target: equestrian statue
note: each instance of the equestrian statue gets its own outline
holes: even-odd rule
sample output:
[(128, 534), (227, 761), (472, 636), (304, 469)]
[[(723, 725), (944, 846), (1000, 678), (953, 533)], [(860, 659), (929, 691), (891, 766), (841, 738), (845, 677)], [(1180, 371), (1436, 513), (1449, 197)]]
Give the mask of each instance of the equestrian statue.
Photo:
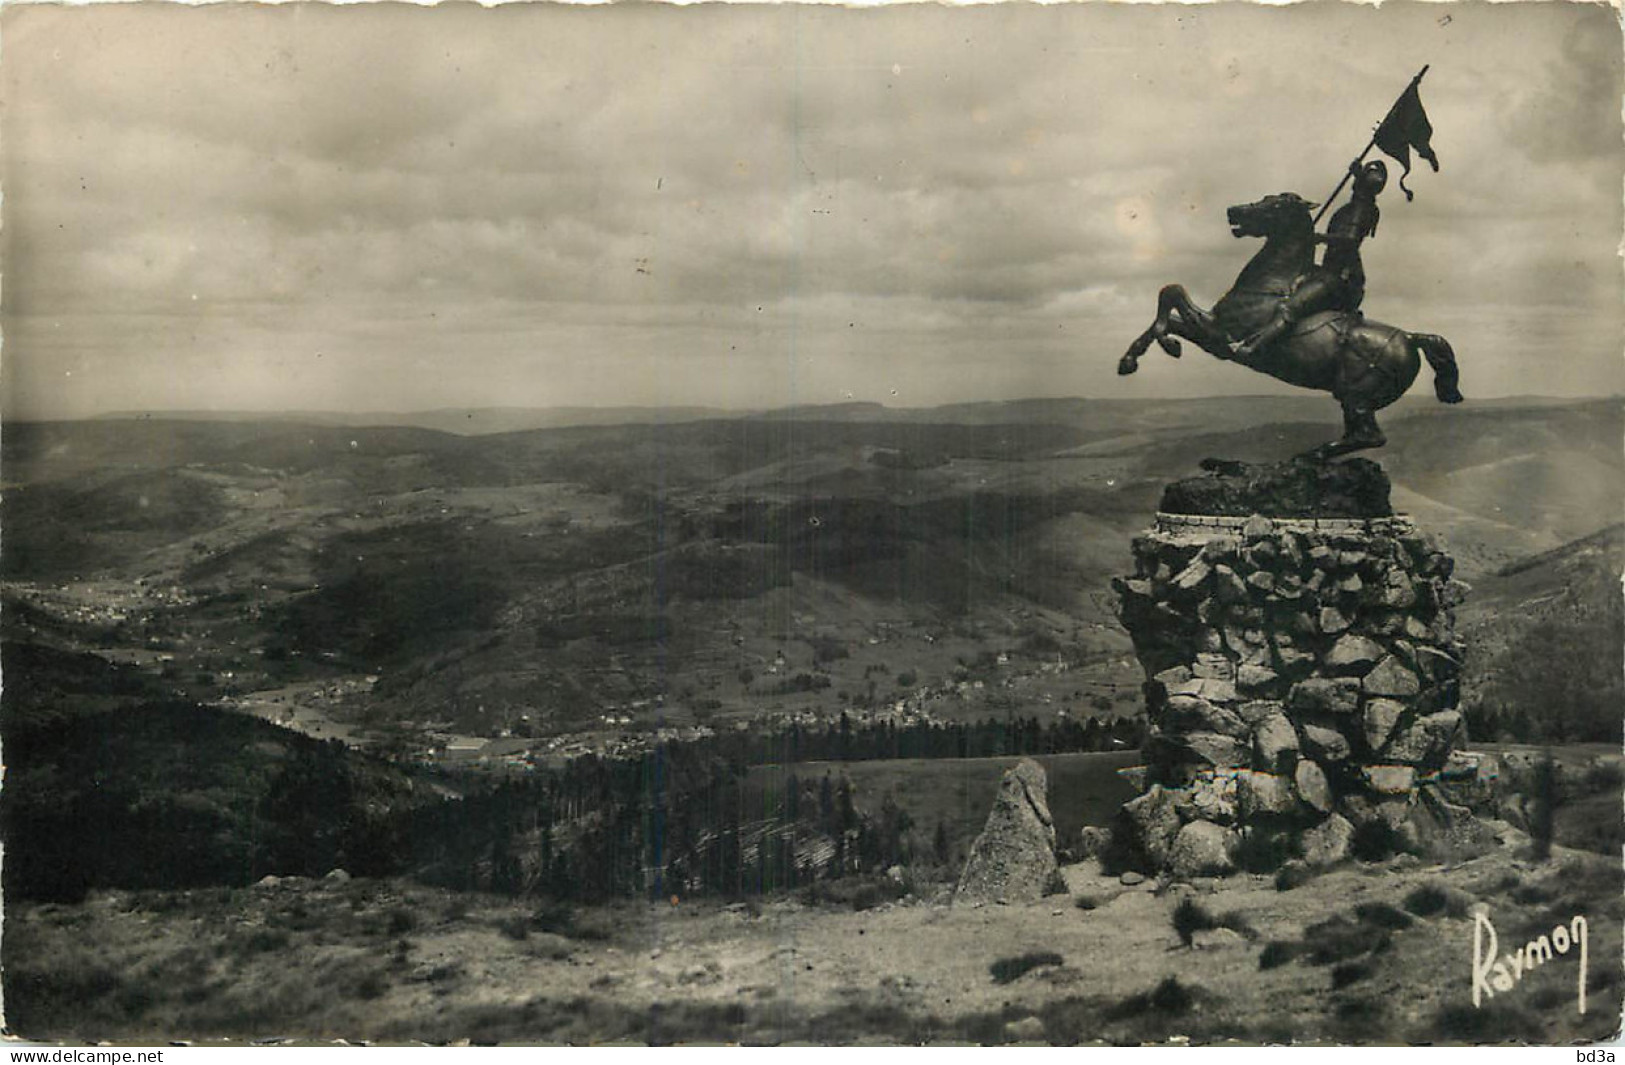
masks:
[[(1402, 397), (1417, 378), (1423, 358), (1433, 370), (1436, 396), (1443, 403), (1460, 403), (1457, 366), (1450, 344), (1440, 335), (1411, 332), (1364, 318), (1361, 307), (1366, 286), (1360, 244), (1375, 234), (1380, 213), (1375, 200), (1387, 185), (1387, 168), (1381, 161), (1363, 162), (1373, 146), (1410, 168), (1409, 152), (1412, 147), (1437, 170), (1439, 165), (1429, 143), (1432, 132), (1417, 92), (1426, 66), (1397, 101), (1327, 203), (1352, 179), (1351, 201), (1334, 214), (1324, 234), (1316, 233), (1315, 205), (1288, 191), (1227, 209), (1228, 221), (1236, 238), (1262, 238), (1265, 243), (1243, 269), (1229, 292), (1209, 311), (1194, 303), (1182, 285), (1167, 285), (1160, 291), (1156, 319), (1130, 346), (1118, 365), (1119, 374), (1131, 374), (1153, 340), (1170, 356), (1179, 357), (1182, 337), (1222, 360), (1233, 361), (1293, 385), (1330, 392), (1343, 408), (1343, 437), (1311, 451), (1304, 457), (1323, 460), (1386, 443), (1374, 414)], [(1326, 249), (1318, 264), (1314, 252), (1321, 243)], [(1399, 181), (1408, 200), (1413, 194)]]

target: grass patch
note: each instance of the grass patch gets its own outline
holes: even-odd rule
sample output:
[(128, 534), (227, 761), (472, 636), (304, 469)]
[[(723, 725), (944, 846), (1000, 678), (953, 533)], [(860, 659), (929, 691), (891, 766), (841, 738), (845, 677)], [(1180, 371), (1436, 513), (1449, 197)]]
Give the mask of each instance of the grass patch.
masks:
[(397, 938), (417, 929), (419, 925), (419, 918), (415, 911), (403, 906), (397, 906), (390, 910), (386, 919), (385, 931), (387, 935)]
[(1519, 1042), (1544, 1042), (1544, 1027), (1540, 1020), (1522, 1004), (1497, 1002), (1493, 1009), (1480, 1009), (1467, 1004), (1454, 1004), (1441, 1008), (1417, 1034), (1416, 1041), (1476, 1044)]
[(990, 972), (996, 984), (1008, 984), (1035, 969), (1048, 966), (1060, 966), (1064, 964), (1064, 960), (1060, 954), (1053, 952), (1030, 952), (1017, 956), (1000, 959), (990, 965)]
[(530, 929), (580, 941), (602, 942), (612, 939), (615, 931), (615, 920), (613, 915), (601, 910), (575, 907), (561, 902), (550, 902), (541, 906), (532, 913), (529, 922)]
[(801, 893), (803, 903), (809, 905), (832, 905), (862, 912), (901, 898), (907, 893), (907, 887), (886, 877), (846, 877), (833, 881), (817, 881), (807, 886)]

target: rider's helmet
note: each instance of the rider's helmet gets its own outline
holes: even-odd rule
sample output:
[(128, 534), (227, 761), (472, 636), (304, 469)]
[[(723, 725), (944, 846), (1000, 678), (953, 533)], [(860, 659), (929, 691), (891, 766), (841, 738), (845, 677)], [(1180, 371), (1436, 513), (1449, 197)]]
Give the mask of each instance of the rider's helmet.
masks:
[(1386, 184), (1388, 173), (1385, 165), (1381, 160), (1366, 163), (1360, 170), (1355, 179), (1355, 191), (1374, 196), (1382, 191)]

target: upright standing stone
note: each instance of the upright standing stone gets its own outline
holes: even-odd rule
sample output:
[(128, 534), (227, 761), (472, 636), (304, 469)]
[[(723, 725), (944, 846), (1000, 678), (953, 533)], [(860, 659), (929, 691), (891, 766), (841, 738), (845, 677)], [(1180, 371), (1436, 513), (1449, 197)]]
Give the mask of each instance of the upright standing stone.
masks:
[(1046, 797), (1047, 781), (1042, 766), (1026, 758), (1005, 774), (985, 827), (974, 843), (956, 891), (955, 902), (1035, 901), (1046, 893), (1056, 876), (1055, 832)]

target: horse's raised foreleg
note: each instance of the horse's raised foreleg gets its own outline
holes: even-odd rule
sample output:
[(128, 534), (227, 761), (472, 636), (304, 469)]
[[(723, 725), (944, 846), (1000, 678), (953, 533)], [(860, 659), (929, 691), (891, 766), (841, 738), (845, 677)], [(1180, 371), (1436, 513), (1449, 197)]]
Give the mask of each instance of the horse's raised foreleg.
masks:
[(1176, 285), (1163, 286), (1159, 293), (1156, 316), (1150, 326), (1132, 342), (1119, 363), (1118, 374), (1125, 375), (1133, 373), (1137, 368), (1139, 359), (1154, 341), (1173, 357), (1181, 355), (1178, 343), (1168, 335), (1172, 325), (1171, 314), (1175, 309), (1175, 297), (1184, 295), (1183, 287)]
[(1180, 357), (1182, 353), (1179, 337), (1191, 340), (1217, 357), (1228, 358), (1229, 344), (1217, 328), (1211, 314), (1195, 304), (1181, 284), (1163, 286), (1159, 293), (1157, 315), (1151, 326), (1133, 342), (1119, 364), (1119, 374), (1133, 373), (1137, 368), (1138, 360), (1154, 341), (1171, 357)]
[(1462, 402), (1463, 397), (1459, 390), (1459, 370), (1450, 344), (1441, 335), (1410, 333), (1411, 341), (1433, 369), (1436, 395), (1440, 402), (1451, 404)]

